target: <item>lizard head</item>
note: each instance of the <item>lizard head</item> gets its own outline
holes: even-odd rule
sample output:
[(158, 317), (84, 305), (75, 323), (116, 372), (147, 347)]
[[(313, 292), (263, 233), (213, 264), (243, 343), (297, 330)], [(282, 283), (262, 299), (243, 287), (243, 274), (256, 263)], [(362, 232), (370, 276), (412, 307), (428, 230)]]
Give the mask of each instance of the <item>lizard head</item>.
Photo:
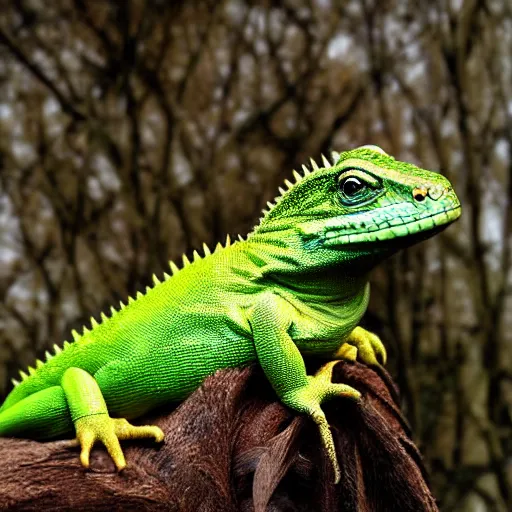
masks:
[(366, 255), (378, 260), (382, 259), (402, 248), (426, 239), (440, 231), (461, 215), (460, 203), (449, 181), (442, 175), (421, 169), (412, 164), (398, 161), (376, 146), (364, 146), (341, 154), (333, 154), (334, 162), (323, 161), (324, 168), (312, 163), (313, 171), (305, 168), (304, 177), (295, 172), (296, 183), (285, 182), (289, 190), (280, 189), (281, 194), (265, 213), (254, 233), (274, 237), (290, 237), (295, 241), (290, 245), (295, 248), (299, 243), (307, 252), (316, 250), (323, 258), (332, 259), (332, 263), (359, 259)]

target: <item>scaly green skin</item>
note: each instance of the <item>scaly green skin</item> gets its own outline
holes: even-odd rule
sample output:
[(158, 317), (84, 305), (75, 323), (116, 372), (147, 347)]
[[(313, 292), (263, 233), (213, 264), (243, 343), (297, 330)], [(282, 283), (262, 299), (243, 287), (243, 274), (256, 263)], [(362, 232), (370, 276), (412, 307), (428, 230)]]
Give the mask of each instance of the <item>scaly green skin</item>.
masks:
[(372, 267), (398, 250), (433, 235), (460, 216), (460, 204), (448, 181), (442, 176), (393, 159), (373, 145), (335, 155), (334, 165), (325, 160), (323, 169), (314, 164), (301, 176), (295, 172), (296, 183), (284, 182), (287, 186), (246, 239), (222, 247), (200, 259), (196, 252), (194, 261), (180, 270), (172, 263), (173, 276), (159, 282), (108, 318), (103, 315), (100, 325), (93, 320), (92, 330), (85, 329), (83, 334), (73, 333), (75, 341), (29, 371), (10, 393), (0, 410), (0, 434), (45, 439), (76, 432), (83, 464), (88, 467), (90, 450), (96, 439), (104, 442), (120, 470), (126, 465), (118, 439), (145, 437), (164, 438), (160, 429), (153, 426), (133, 427), (124, 418), (134, 418), (163, 403), (184, 399), (209, 375), (221, 368), (240, 367), (257, 360), (283, 403), (312, 417), (318, 426), (338, 480), (339, 471), (330, 430), (320, 405), (324, 399), (337, 395), (357, 400), (361, 394), (347, 385), (331, 383), (332, 363), (326, 364), (316, 376), (307, 376), (301, 354), (353, 359), (357, 357), (371, 366), (385, 362), (386, 352), (379, 338), (357, 326), (367, 307), (369, 295), (368, 274)]

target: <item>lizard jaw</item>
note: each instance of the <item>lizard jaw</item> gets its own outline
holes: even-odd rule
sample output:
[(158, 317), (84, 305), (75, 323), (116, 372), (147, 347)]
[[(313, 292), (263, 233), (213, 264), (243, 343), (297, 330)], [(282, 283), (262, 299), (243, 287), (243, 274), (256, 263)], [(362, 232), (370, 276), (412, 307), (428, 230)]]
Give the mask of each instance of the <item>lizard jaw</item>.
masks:
[(368, 230), (361, 232), (346, 233), (338, 229), (332, 229), (326, 232), (323, 242), (324, 247), (346, 246), (348, 245), (372, 242), (372, 243), (404, 238), (405, 237), (418, 236), (422, 239), (428, 238), (459, 218), (461, 214), (461, 208), (459, 203), (456, 206), (418, 219), (394, 225), (390, 223), (386, 222), (387, 226), (373, 230)]

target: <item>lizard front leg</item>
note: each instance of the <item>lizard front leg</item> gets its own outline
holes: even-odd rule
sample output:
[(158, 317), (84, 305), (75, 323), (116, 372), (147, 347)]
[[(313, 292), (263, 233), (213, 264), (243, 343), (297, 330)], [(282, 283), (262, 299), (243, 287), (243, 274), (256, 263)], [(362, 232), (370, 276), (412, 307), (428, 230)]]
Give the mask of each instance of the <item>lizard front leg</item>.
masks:
[(79, 368), (72, 367), (66, 370), (61, 380), (61, 386), (65, 394), (72, 420), (75, 426), (77, 440), (81, 446), (80, 460), (85, 467), (89, 467), (89, 458), (92, 447), (96, 441), (101, 441), (106, 447), (118, 470), (122, 470), (126, 465), (125, 459), (119, 441), (123, 439), (148, 438), (154, 437), (157, 442), (163, 440), (164, 435), (160, 428), (153, 426), (133, 426), (124, 418), (111, 418), (108, 413), (107, 406), (97, 382), (90, 374)]
[(333, 355), (334, 358), (355, 361), (357, 357), (363, 362), (371, 366), (385, 365), (387, 358), (386, 350), (382, 342), (378, 336), (358, 326), (352, 331), (346, 339), (344, 339), (342, 344)]
[(358, 391), (348, 385), (331, 383), (331, 372), (321, 372), (314, 376), (308, 376), (302, 356), (287, 331), (291, 324), (295, 309), (283, 299), (271, 293), (266, 293), (260, 299), (254, 309), (250, 319), (257, 357), (266, 375), (282, 402), (293, 409), (309, 415), (318, 426), (322, 442), (332, 464), (335, 476), (335, 482), (339, 482), (340, 472), (333, 439), (327, 420), (321, 407), (322, 401), (335, 396), (343, 396), (357, 401), (361, 396)]

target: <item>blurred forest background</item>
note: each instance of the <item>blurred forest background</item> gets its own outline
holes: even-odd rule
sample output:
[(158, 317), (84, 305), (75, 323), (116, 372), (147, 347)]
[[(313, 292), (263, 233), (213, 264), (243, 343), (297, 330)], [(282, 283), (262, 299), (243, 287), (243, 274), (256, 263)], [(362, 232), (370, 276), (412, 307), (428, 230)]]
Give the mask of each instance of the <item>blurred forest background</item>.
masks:
[(181, 254), (250, 229), (279, 184), (310, 157), (372, 143), (398, 157), (444, 173), (453, 183), (463, 203), (463, 219), (435, 239), (394, 257), (372, 274), (373, 293), (365, 324), (381, 336), (390, 351), (390, 370), (401, 388), (403, 406), (431, 472), (432, 485), (443, 511), (512, 511), (512, 244), (512, 4), (506, 0), (364, 0), (204, 1), (132, 0), (0, 0), (0, 396), (10, 391), (10, 379), (53, 344), (70, 338), (70, 330), (141, 290)]

